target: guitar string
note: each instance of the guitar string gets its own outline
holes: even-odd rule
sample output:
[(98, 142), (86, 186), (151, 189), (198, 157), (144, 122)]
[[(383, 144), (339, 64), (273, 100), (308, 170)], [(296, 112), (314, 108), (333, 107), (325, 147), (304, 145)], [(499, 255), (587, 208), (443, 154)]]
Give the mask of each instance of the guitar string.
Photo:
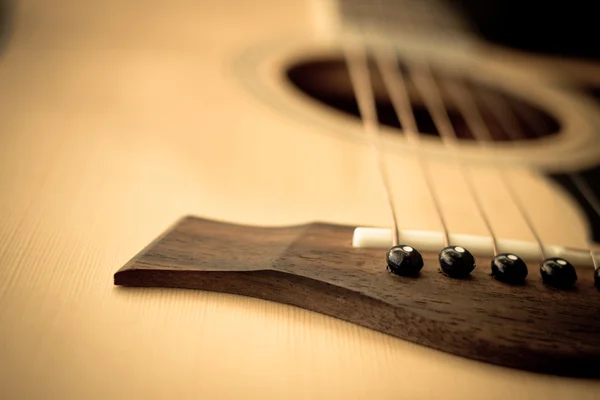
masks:
[[(590, 205), (596, 214), (600, 217), (600, 202), (598, 198), (592, 190), (588, 183), (583, 180), (578, 174), (569, 174), (568, 176), (574, 184)], [(592, 241), (586, 238), (586, 244), (588, 248), (592, 261), (595, 270), (599, 269), (598, 268), (598, 263), (593, 251)]]
[[(363, 46), (360, 50), (345, 48), (345, 54), (351, 81), (364, 127), (377, 163), (392, 217), (393, 245), (399, 244), (399, 234), (395, 207), (386, 167), (382, 155), (379, 131), (379, 125), (370, 78), (369, 65)], [(450, 120), (442, 98), (432, 75), (428, 74), (424, 76), (417, 73), (417, 80), (414, 71), (429, 70), (429, 66), (424, 62), (420, 68), (411, 70), (414, 82), (421, 82), (421, 91), (428, 110), (444, 143), (453, 149), (458, 137)], [(400, 78), (396, 79), (395, 85), (390, 84), (390, 77), (402, 76), (396, 73), (391, 74), (380, 57), (376, 57), (378, 66), (398, 118), (408, 139), (418, 144), (418, 131), (412, 110), (408, 109), (408, 96), (404, 82)], [(485, 145), (485, 139), (481, 139), (481, 132), (490, 140), (492, 136), (475, 103), (470, 100), (467, 105), (455, 98), (455, 102), (459, 106), (473, 136), (480, 145)], [(521, 200), (501, 169), (498, 171), (503, 183), (539, 246), (542, 260), (546, 258), (544, 245)], [(468, 188), (491, 239), (494, 255), (497, 255), (497, 239), (471, 178), (463, 164), (458, 163)], [(449, 245), (449, 236), (447, 226), (431, 180), (429, 171), (422, 159), (418, 157), (429, 190), (442, 226), (445, 246)], [(595, 268), (598, 267), (590, 247), (590, 253)], [(469, 98), (465, 90), (462, 99)], [(390, 90), (390, 88), (400, 88), (400, 90)], [(510, 129), (504, 129), (510, 135)]]
[[(385, 164), (381, 155), (378, 123), (375, 105), (373, 99), (373, 90), (370, 82), (368, 61), (362, 46), (361, 51), (345, 48), (345, 53), (351, 80), (355, 93), (364, 128), (370, 141), (380, 172), (390, 207), (393, 221), (394, 245), (398, 245), (398, 231), (395, 211)], [(408, 139), (415, 144), (420, 142), (418, 130), (404, 81), (394, 68), (384, 61), (384, 57), (379, 54), (375, 58), (383, 80), (400, 123)], [(450, 143), (458, 139), (433, 79), (414, 79), (414, 70), (412, 71), (414, 82), (420, 82), (423, 98), (443, 141), (446, 145), (455, 149)], [(498, 254), (496, 236), (475, 189), (470, 175), (459, 161), (459, 167), (478, 211), (490, 236), (494, 256)], [(421, 157), (417, 157), (441, 225), (445, 248), (450, 242), (447, 226), (440, 203), (434, 188), (428, 167)], [(422, 68), (429, 68), (425, 63)]]
[[(488, 151), (487, 143), (493, 141), (493, 137), (477, 105), (466, 85), (449, 82), (453, 90), (448, 90), (454, 98), (455, 104), (459, 107), (467, 125), (477, 144), (481, 146), (483, 150)], [(537, 229), (534, 224), (523, 202), (516, 192), (512, 184), (506, 176), (505, 172), (501, 167), (496, 166), (497, 171), (501, 181), (513, 203), (517, 208), (538, 246), (540, 251), (542, 261), (546, 259), (545, 247)]]
[(433, 203), (441, 226), (444, 244), (444, 248), (450, 245), (449, 234), (447, 226), (439, 200), (436, 193), (428, 166), (421, 157), (419, 145), (420, 139), (418, 128), (413, 112), (405, 83), (401, 74), (396, 74), (394, 63), (388, 61), (396, 58), (392, 55), (383, 55), (383, 53), (378, 53), (374, 58), (398, 119), (407, 140), (413, 144), (417, 155), (416, 159), (425, 179), (424, 180)]
[[(419, 62), (411, 62), (409, 66), (410, 75), (421, 95), (427, 109), (439, 134), (443, 144), (451, 148), (456, 156), (458, 136), (450, 118), (441, 93), (431, 72), (429, 65), (424, 59)], [(462, 162), (457, 159), (457, 165), (461, 174), (465, 181), (468, 190), (476, 206), (476, 208), (489, 234), (492, 246), (494, 256), (498, 255), (497, 242), (497, 238), (487, 215), (483, 207), (478, 193), (474, 186), (471, 175)], [(397, 76), (401, 74), (393, 74)]]
[[(374, 103), (374, 92), (370, 80), (370, 74), (368, 62), (365, 52), (366, 35), (364, 31), (364, 27), (360, 27), (362, 39), (357, 53), (353, 55), (351, 49), (344, 47), (344, 51), (352, 85), (365, 131), (369, 140), (379, 168), (381, 178), (383, 183), (392, 217), (393, 245), (399, 245), (399, 234), (395, 208), (393, 200), (392, 189), (388, 178), (384, 160), (383, 161), (379, 133), (379, 124), (376, 107)], [(440, 203), (436, 195), (429, 170), (421, 158), (417, 157), (420, 166), (429, 192), (431, 196), (441, 227), (445, 247), (449, 246), (449, 234)], [(409, 135), (418, 140), (418, 130), (413, 119), (412, 124)], [(411, 121), (412, 115), (412, 109), (408, 113), (404, 113), (405, 121)], [(378, 9), (383, 12), (384, 8), (382, 2), (377, 2)], [(401, 127), (404, 131), (405, 124)], [(398, 116), (399, 122), (402, 117)], [(353, 58), (357, 55), (357, 59)]]
[[(381, 153), (381, 146), (379, 136), (379, 128), (376, 107), (374, 103), (374, 93), (370, 81), (369, 65), (365, 53), (365, 44), (366, 36), (361, 26), (362, 36), (362, 41), (356, 61), (347, 46), (344, 48), (352, 85), (365, 131), (370, 140), (371, 146), (379, 167), (381, 178), (383, 182), (392, 216), (393, 222), (392, 226), (394, 239), (393, 244), (398, 245), (399, 234), (391, 187), (387, 176), (387, 172)], [(394, 86), (385, 85), (390, 98), (395, 97), (396, 101), (394, 108), (403, 131), (414, 144), (419, 142), (419, 133), (405, 85), (401, 85), (401, 89), (392, 94), (389, 88)], [(415, 146), (417, 154), (417, 161), (423, 174), (426, 185), (434, 206), (442, 231), (444, 247), (448, 247), (450, 243), (449, 233), (440, 202), (436, 193), (428, 166), (420, 156), (419, 146)], [(378, 1), (377, 5), (382, 12), (384, 6)], [(406, 21), (409, 27), (414, 28), (414, 24), (410, 21)], [(496, 243), (494, 238), (493, 242), (494, 254), (496, 251)]]
[[(396, 214), (391, 188), (382, 154), (379, 136), (379, 126), (369, 74), (369, 66), (363, 47), (356, 55), (345, 49), (346, 59), (360, 114), (376, 160), (385, 191), (392, 219), (393, 244), (397, 245), (399, 241), (399, 234)], [(402, 74), (391, 73), (387, 68), (381, 68), (381, 59), (377, 59), (378, 66), (398, 119), (407, 138), (414, 143), (420, 140), (414, 117), (404, 82), (398, 78), (398, 85), (389, 85), (389, 78)], [(486, 141), (481, 139), (481, 132), (491, 141), (492, 136), (476, 104), (469, 98), (468, 106), (455, 98), (455, 104), (462, 108), (462, 114), (476, 142), (485, 147)], [(546, 257), (544, 244), (525, 207), (502, 169), (498, 168), (499, 175), (503, 184), (533, 236), (540, 250), (543, 261)], [(435, 90), (433, 93), (439, 96), (442, 113), (437, 112), (437, 118), (433, 118), (441, 138), (456, 140), (458, 139), (434, 79), (430, 76), (432, 86)], [(465, 169), (460, 161), (458, 164), (473, 199), (491, 238), (494, 256), (498, 253), (496, 236), (484, 210), (469, 173)], [(449, 235), (444, 216), (433, 186), (428, 168), (421, 158), (417, 157), (442, 226), (445, 247), (449, 245)], [(577, 176), (567, 175), (600, 217), (600, 203), (587, 184)], [(595, 270), (598, 266), (590, 242), (586, 242)], [(504, 130), (510, 137), (512, 130), (504, 125)], [(500, 123), (504, 124), (504, 118), (496, 116)], [(429, 103), (429, 115), (434, 115)], [(495, 107), (488, 107), (492, 112), (496, 111)], [(395, 87), (401, 90), (389, 90)], [(357, 60), (352, 56), (358, 56)]]
[(351, 82), (363, 124), (363, 128), (370, 144), (374, 158), (378, 167), (379, 173), (385, 192), (391, 215), (392, 223), (392, 238), (393, 246), (399, 245), (399, 230), (397, 222), (397, 215), (395, 207), (391, 188), (383, 154), (381, 148), (378, 115), (374, 101), (373, 90), (370, 79), (369, 67), (364, 48), (361, 46), (354, 48), (345, 45), (344, 52)]
[[(512, 141), (520, 140), (527, 137), (518, 123), (516, 119), (517, 112), (513, 110), (507, 100), (502, 97), (492, 97), (488, 95), (481, 96), (483, 102), (487, 103), (487, 107), (494, 115), (496, 119), (502, 126), (504, 130)], [(598, 201), (594, 201), (594, 197), (590, 197), (591, 191), (586, 191), (580, 181), (578, 182), (576, 178), (569, 174), (568, 176), (575, 184), (586, 200), (596, 211), (600, 217), (600, 207), (594, 207), (594, 203), (598, 205)], [(598, 263), (593, 251), (593, 247), (588, 239), (584, 238), (585, 243), (593, 265), (594, 269), (598, 269)], [(533, 133), (538, 137), (536, 130), (539, 124), (524, 118), (525, 121), (528, 122)], [(571, 226), (571, 227), (577, 234), (578, 230)]]
[[(420, 66), (411, 70), (413, 81), (421, 83), (421, 95), (444, 144), (449, 145), (456, 150), (454, 146), (458, 140), (458, 136), (451, 121), (440, 92), (427, 63), (424, 59)], [(497, 240), (495, 233), (482, 205), (481, 200), (473, 184), (471, 176), (459, 159), (457, 163), (472, 198), (488, 232), (491, 240), (494, 256), (498, 255)], [(493, 139), (475, 104), (471, 103), (471, 107), (463, 107), (462, 113), (474, 138), (478, 144), (485, 145), (485, 141), (481, 139), (481, 132), (488, 135), (488, 139)], [(507, 179), (503, 171), (499, 168), (500, 177), (513, 202), (524, 219), (539, 247), (542, 259), (545, 259), (545, 249), (542, 241), (522, 202)], [(427, 74), (420, 75), (420, 71), (427, 71)], [(411, 21), (408, 26), (415, 28)], [(425, 78), (415, 80), (415, 71), (417, 71), (416, 78)], [(389, 74), (394, 77), (401, 74)], [(395, 87), (387, 84), (389, 93), (389, 87)]]
[[(578, 190), (583, 196), (586, 201), (592, 208), (597, 215), (600, 216), (600, 201), (586, 181), (581, 178), (579, 174), (575, 173), (566, 175), (571, 180)], [(543, 129), (545, 125), (545, 121), (530, 113), (524, 113), (522, 108), (517, 108), (517, 111), (522, 110), (521, 115), (537, 138), (540, 136), (537, 131), (539, 129)], [(598, 262), (593, 250), (594, 246), (593, 241), (584, 235), (584, 240), (592, 261), (593, 266), (596, 271), (598, 268)], [(508, 110), (511, 111), (508, 102), (506, 105)], [(574, 226), (570, 225), (576, 233), (577, 231)], [(521, 134), (521, 129), (517, 131)]]
[[(488, 104), (488, 109), (491, 102), (496, 102), (499, 109), (504, 110), (504, 118), (501, 118), (514, 129), (506, 130), (510, 140), (519, 140), (527, 137), (516, 120), (517, 119), (507, 118), (510, 114), (516, 117), (519, 112), (522, 117), (524, 122), (528, 125), (532, 132), (536, 137), (540, 137), (538, 130), (544, 128), (545, 122), (530, 113), (526, 114), (522, 108), (512, 109), (507, 100), (503, 97), (497, 99), (487, 96), (485, 100)], [(581, 178), (579, 174), (574, 173), (566, 175), (573, 183), (589, 205), (600, 218), (600, 201), (586, 181)], [(583, 237), (592, 262), (594, 269), (598, 270), (598, 263), (593, 250), (593, 244), (587, 237)], [(579, 232), (571, 224), (571, 228), (577, 233)]]
[[(386, 63), (382, 57), (377, 57), (377, 64), (394, 109), (402, 127), (408, 138), (418, 143), (419, 134), (402, 73), (399, 73), (392, 63)], [(428, 80), (421, 80), (421, 95), (444, 144), (449, 145), (458, 139), (439, 93), (432, 78)], [(494, 257), (498, 254), (497, 238), (482, 205), (481, 200), (474, 186), (470, 175), (465, 169), (462, 163), (458, 161), (458, 166), (477, 209), (490, 236)], [(436, 195), (431, 179), (429, 170), (421, 157), (417, 157), (426, 178), (427, 185), (434, 202), (442, 227), (445, 247), (449, 246), (449, 235), (439, 200)], [(409, 19), (406, 25), (410, 28), (415, 28), (415, 24)], [(397, 56), (388, 56), (388, 60), (397, 59)], [(423, 67), (428, 68), (427, 64), (423, 62)], [(429, 85), (430, 81), (434, 85)]]

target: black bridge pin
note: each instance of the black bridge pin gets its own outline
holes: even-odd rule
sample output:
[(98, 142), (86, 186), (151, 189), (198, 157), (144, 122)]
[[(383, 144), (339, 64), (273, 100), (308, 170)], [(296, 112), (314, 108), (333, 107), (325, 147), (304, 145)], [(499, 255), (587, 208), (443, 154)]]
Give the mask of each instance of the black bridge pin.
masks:
[(577, 275), (573, 266), (567, 261), (561, 258), (555, 257), (543, 260), (540, 267), (540, 272), (544, 283), (559, 288), (569, 288), (573, 286), (577, 280)]
[(475, 260), (472, 254), (465, 248), (458, 246), (448, 246), (441, 250), (439, 254), (439, 262), (442, 272), (446, 275), (455, 278), (464, 278), (468, 276), (475, 267)]
[(516, 284), (523, 283), (528, 273), (527, 267), (524, 261), (516, 255), (511, 253), (504, 253), (494, 256), (491, 262), (491, 273), (494, 278), (505, 283)]
[(388, 269), (394, 274), (402, 276), (414, 276), (419, 273), (423, 266), (423, 260), (421, 254), (414, 248), (408, 245), (397, 245), (390, 248), (386, 254), (386, 258)]

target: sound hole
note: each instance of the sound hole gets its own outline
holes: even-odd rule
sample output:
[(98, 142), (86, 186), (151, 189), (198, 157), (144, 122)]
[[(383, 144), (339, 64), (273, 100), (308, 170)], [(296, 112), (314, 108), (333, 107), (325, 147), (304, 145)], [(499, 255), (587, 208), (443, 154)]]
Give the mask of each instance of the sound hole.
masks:
[[(449, 116), (459, 139), (475, 140), (475, 136), (469, 130), (464, 118), (454, 105), (448, 91), (451, 83), (466, 85), (477, 101), (481, 113), (494, 141), (517, 141), (538, 139), (556, 134), (560, 127), (558, 122), (545, 112), (515, 97), (464, 78), (459, 79), (446, 73), (442, 74), (434, 71), (434, 78), (441, 89)], [(340, 112), (359, 118), (359, 113), (346, 65), (342, 58), (325, 59), (306, 61), (290, 66), (286, 71), (288, 80), (300, 91), (322, 104)], [(372, 63), (370, 70), (379, 121), (382, 125), (400, 130), (401, 126), (377, 68)], [(421, 134), (435, 137), (439, 135), (431, 116), (415, 88), (410, 82), (403, 66), (399, 65), (399, 71), (405, 75), (412, 107)], [(519, 133), (517, 138), (513, 132), (507, 132), (506, 123), (499, 123), (496, 113), (490, 111), (489, 105), (495, 103), (494, 98), (497, 103), (510, 108), (511, 123)], [(480, 101), (485, 98), (487, 102)]]

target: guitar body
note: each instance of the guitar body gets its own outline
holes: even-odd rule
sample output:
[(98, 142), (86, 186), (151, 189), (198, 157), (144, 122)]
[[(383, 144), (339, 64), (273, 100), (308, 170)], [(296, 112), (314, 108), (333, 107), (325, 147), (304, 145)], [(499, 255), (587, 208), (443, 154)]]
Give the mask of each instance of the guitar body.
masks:
[[(83, 2), (63, 0), (53, 2), (23, 1), (13, 8), (10, 38), (0, 56), (0, 261), (1, 393), (10, 398), (191, 398), (325, 398), (386, 397), (465, 398), (596, 398), (600, 390), (599, 381), (538, 374), (462, 358), (331, 317), (287, 305), (248, 297), (197, 290), (113, 287), (113, 274), (183, 215), (254, 226), (288, 226), (320, 221), (338, 225), (389, 227), (389, 213), (375, 163), (357, 118), (316, 102), (286, 78), (286, 68), (319, 57), (339, 57), (340, 47), (313, 34), (313, 10), (308, 3), (267, 1)], [(551, 65), (533, 57), (488, 47), (468, 57), (450, 54), (436, 64), (507, 92), (565, 121), (559, 134), (514, 146), (497, 145), (493, 156), (506, 167), (506, 172), (546, 243), (581, 248), (595, 232), (588, 208), (549, 177), (573, 171), (595, 170), (598, 118), (593, 101), (572, 88), (572, 65)], [(531, 232), (501, 185), (497, 170), (473, 143), (462, 144), (458, 155), (448, 155), (434, 137), (423, 145), (450, 232), (488, 236), (455, 162), (466, 161), (499, 238), (533, 241)], [(439, 231), (439, 221), (412, 152), (391, 127), (382, 130), (400, 228)], [(533, 263), (529, 274), (538, 276)]]

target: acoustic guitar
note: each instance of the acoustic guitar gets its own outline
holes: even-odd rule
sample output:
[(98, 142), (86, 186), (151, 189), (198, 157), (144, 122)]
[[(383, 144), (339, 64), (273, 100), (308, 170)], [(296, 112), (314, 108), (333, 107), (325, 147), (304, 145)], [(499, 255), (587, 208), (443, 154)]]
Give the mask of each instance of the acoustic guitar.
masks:
[(254, 1), (29, 1), (6, 4), (0, 70), (0, 258), (1, 394), (11, 398), (598, 398), (600, 363), (596, 248), (599, 232), (597, 167), (600, 114), (592, 93), (600, 75), (595, 63), (515, 50), (484, 40), (467, 27), (477, 18), (450, 2)]

